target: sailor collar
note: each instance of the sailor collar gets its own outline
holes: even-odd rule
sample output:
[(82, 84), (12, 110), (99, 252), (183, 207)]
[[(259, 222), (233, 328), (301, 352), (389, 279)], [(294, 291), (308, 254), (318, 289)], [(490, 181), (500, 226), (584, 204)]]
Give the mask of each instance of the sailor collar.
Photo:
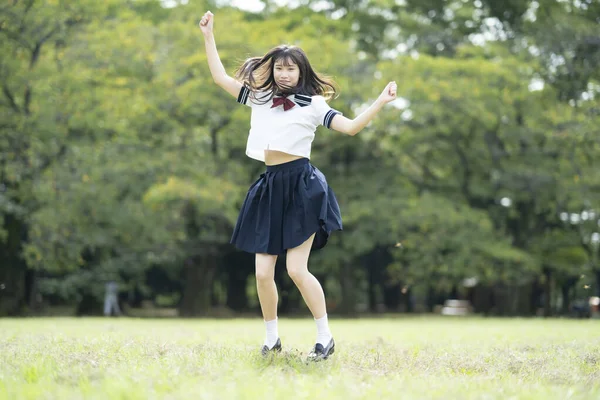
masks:
[[(301, 107), (305, 107), (312, 104), (312, 96), (303, 94), (291, 94), (285, 97)], [(248, 101), (251, 95), (251, 92), (249, 88), (245, 86), (243, 86), (240, 91), (237, 101), (242, 104), (247, 104), (249, 106)], [(269, 95), (269, 93), (256, 93), (254, 97), (258, 105), (265, 104), (264, 102), (269, 103), (266, 99)], [(270, 102), (272, 105), (274, 99), (279, 96), (276, 95), (272, 97)]]
[(302, 107), (305, 107), (311, 105), (312, 100), (311, 96), (300, 94), (293, 94), (287, 95), (279, 94), (281, 95), (275, 94), (273, 97), (272, 101), (277, 98), (285, 98), (289, 100)]
[(312, 98), (309, 96), (300, 94), (296, 94), (294, 95), (288, 96), (289, 99), (293, 101), (300, 106), (303, 107), (309, 106), (311, 104)]

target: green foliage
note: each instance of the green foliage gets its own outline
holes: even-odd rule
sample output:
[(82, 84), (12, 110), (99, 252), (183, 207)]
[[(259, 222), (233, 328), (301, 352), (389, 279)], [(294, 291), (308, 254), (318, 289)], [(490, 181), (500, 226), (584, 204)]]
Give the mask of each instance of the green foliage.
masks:
[[(310, 258), (316, 272), (338, 277), (380, 248), (393, 255), (388, 270), (392, 279), (415, 285), (432, 282), (445, 289), (475, 275), (481, 282), (521, 282), (533, 279), (546, 268), (565, 278), (579, 275), (583, 268), (598, 272), (597, 250), (585, 241), (598, 227), (586, 228), (585, 234), (559, 219), (560, 214), (600, 209), (600, 172), (593, 162), (600, 157), (598, 94), (600, 65), (597, 28), (598, 8), (595, 4), (545, 1), (536, 12), (531, 2), (397, 1), (331, 1), (325, 11), (313, 11), (316, 3), (308, 0), (292, 11), (269, 2), (264, 13), (253, 14), (229, 7), (215, 8), (213, 2), (193, 2), (168, 9), (151, 0), (131, 2), (115, 1), (81, 1), (13, 2), (1, 8), (0, 59), (0, 243), (23, 242), (19, 253), (30, 268), (67, 276), (61, 290), (48, 280), (49, 289), (69, 296), (93, 282), (119, 275), (141, 288), (144, 271), (151, 266), (180, 271), (183, 261), (205, 253), (218, 258), (224, 252), (244, 194), (263, 167), (244, 156), (250, 112), (212, 82), (196, 20), (209, 6), (216, 14), (215, 32), (222, 61), (230, 75), (246, 57), (261, 54), (280, 43), (299, 44), (307, 53), (315, 69), (336, 79), (342, 91), (330, 104), (352, 118), (375, 99), (389, 80), (397, 80), (400, 100), (384, 108), (369, 127), (353, 138), (319, 128), (311, 161), (325, 173), (342, 207), (345, 231), (333, 234), (329, 247)], [(8, 216), (22, 222), (27, 232), (16, 239), (7, 227)], [(498, 18), (495, 34), (490, 37), (490, 17)]]

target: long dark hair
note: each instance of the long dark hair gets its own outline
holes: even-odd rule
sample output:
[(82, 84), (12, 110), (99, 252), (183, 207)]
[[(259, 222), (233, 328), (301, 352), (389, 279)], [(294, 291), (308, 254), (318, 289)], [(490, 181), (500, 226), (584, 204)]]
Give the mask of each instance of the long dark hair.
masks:
[[(262, 57), (253, 57), (246, 60), (238, 69), (235, 74), (235, 78), (254, 91), (266, 94), (258, 100), (267, 102), (274, 96), (280, 94), (288, 95), (293, 94), (302, 94), (311, 96), (316, 95), (321, 95), (328, 99), (336, 97), (338, 92), (336, 83), (330, 78), (320, 74), (313, 70), (305, 53), (301, 48), (295, 46), (281, 45), (272, 49)], [(291, 88), (279, 88), (275, 81), (273, 70), (275, 61), (282, 60), (283, 65), (287, 66), (292, 62), (298, 66), (299, 70), (299, 79), (296, 87)]]

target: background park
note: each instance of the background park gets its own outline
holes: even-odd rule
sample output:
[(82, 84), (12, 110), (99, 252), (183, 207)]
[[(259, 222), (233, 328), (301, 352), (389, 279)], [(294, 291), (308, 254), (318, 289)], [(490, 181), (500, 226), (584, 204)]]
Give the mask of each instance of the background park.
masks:
[[(252, 1), (114, 0), (6, 0), (0, 6), (0, 318), (0, 399), (69, 398), (344, 398), (600, 398), (600, 171), (600, 2), (593, 0), (276, 0)], [(365, 130), (354, 137), (319, 128), (310, 159), (327, 177), (341, 207), (345, 231), (334, 232), (327, 247), (310, 255), (309, 268), (324, 285), (337, 352), (326, 363), (306, 364), (303, 359), (313, 343), (313, 322), (280, 257), (276, 274), (284, 353), (266, 360), (257, 354), (264, 331), (255, 288), (253, 255), (236, 251), (228, 242), (245, 192), (265, 167), (244, 154), (251, 112), (212, 82), (197, 21), (209, 9), (215, 14), (215, 39), (223, 62), (230, 75), (245, 58), (262, 54), (280, 43), (297, 45), (306, 51), (315, 69), (336, 79), (341, 94), (329, 104), (351, 118), (374, 100), (390, 79), (398, 83), (398, 100), (388, 105)], [(102, 318), (106, 283), (116, 282), (122, 318)], [(464, 300), (469, 316), (440, 316), (449, 300)]]

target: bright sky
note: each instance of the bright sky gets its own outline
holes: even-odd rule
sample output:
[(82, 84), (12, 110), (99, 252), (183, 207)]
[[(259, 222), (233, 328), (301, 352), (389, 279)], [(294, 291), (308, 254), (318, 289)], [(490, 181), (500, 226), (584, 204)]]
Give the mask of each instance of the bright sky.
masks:
[[(247, 11), (256, 12), (262, 11), (264, 5), (258, 0), (221, 0), (222, 3), (231, 5)], [(298, 0), (275, 0), (275, 3), (280, 6), (297, 7), (299, 2)]]
[(260, 11), (264, 8), (264, 4), (263, 4), (258, 0), (229, 0), (231, 1), (227, 1), (227, 3), (232, 4), (231, 5), (247, 11), (256, 12)]
[[(218, 0), (219, 5), (230, 5), (247, 11), (254, 12), (259, 12), (263, 10), (264, 4), (257, 0)], [(175, 7), (178, 3), (182, 4), (186, 4), (189, 0), (161, 0), (164, 7)], [(280, 6), (288, 5), (294, 6), (296, 2), (295, 0), (277, 0), (274, 2)]]

